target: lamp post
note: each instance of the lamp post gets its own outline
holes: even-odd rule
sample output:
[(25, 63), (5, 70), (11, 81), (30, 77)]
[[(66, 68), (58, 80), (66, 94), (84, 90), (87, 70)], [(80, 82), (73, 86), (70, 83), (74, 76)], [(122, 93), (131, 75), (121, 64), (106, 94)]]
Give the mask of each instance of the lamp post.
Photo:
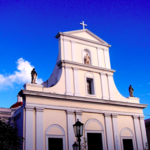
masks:
[(73, 150), (80, 150), (78, 149), (78, 145), (75, 141), (73, 145), (72, 144)]
[(80, 145), (81, 139), (79, 138), (83, 136), (83, 125), (79, 120), (78, 118), (77, 121), (73, 126), (74, 131), (75, 135), (75, 137), (77, 137), (78, 144), (79, 146), (79, 150), (80, 150), (81, 145), (80, 147)]

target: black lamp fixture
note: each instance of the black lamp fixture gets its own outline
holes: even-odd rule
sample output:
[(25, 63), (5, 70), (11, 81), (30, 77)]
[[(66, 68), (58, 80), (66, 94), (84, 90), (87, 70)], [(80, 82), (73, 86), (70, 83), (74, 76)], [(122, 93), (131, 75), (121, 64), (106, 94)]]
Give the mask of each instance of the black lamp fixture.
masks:
[(72, 144), (73, 150), (79, 150), (79, 149), (78, 145), (75, 141), (73, 145)]
[(80, 144), (81, 140), (80, 137), (84, 136), (83, 135), (83, 125), (79, 120), (78, 118), (77, 121), (73, 126), (74, 131), (75, 135), (75, 137), (79, 138), (77, 140), (79, 145), (79, 150), (80, 150)]

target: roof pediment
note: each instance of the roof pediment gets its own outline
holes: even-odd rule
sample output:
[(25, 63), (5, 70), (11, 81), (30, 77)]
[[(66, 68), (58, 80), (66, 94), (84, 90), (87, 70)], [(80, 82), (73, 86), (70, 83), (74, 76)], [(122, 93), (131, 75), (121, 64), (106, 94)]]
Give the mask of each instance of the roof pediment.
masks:
[(56, 38), (59, 38), (60, 35), (68, 36), (74, 38), (76, 38), (82, 40), (86, 40), (87, 41), (96, 43), (102, 45), (109, 47), (112, 45), (110, 45), (102, 39), (87, 29), (82, 29), (84, 30), (80, 30), (65, 32), (59, 32), (56, 36)]

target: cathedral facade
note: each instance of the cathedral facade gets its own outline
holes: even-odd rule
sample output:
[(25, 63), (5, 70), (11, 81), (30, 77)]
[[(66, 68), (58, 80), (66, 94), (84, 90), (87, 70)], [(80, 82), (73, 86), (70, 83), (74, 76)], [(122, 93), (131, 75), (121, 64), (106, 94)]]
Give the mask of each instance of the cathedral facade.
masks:
[(84, 124), (83, 135), (81, 139), (81, 143), (84, 147), (84, 140), (87, 139), (87, 146), (89, 150), (94, 150), (96, 146), (100, 150), (144, 150), (147, 140), (145, 128), (143, 110), (147, 105), (139, 103), (139, 98), (131, 97), (126, 98), (121, 95), (117, 89), (114, 82), (113, 77), (115, 70), (111, 69), (109, 53), (110, 45), (87, 29), (80, 30), (67, 32), (60, 32), (56, 35), (56, 39), (58, 39), (59, 47), (59, 52), (55, 68), (50, 78), (41, 85), (32, 83), (27, 83), (24, 85), (24, 89), (19, 92), (19, 96), (23, 98), (23, 105), (16, 110), (13, 115), (14, 120), (19, 130), (19, 134), (25, 138), (23, 145), (23, 150), (73, 150), (72, 145), (76, 140), (73, 129), (73, 125), (78, 120)]

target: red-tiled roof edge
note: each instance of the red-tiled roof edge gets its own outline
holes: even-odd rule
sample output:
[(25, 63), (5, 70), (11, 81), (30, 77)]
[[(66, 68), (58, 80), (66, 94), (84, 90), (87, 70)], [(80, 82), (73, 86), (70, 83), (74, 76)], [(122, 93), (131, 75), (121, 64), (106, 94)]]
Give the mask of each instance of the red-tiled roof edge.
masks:
[(16, 108), (23, 105), (23, 102), (17, 102), (10, 107), (11, 108)]

